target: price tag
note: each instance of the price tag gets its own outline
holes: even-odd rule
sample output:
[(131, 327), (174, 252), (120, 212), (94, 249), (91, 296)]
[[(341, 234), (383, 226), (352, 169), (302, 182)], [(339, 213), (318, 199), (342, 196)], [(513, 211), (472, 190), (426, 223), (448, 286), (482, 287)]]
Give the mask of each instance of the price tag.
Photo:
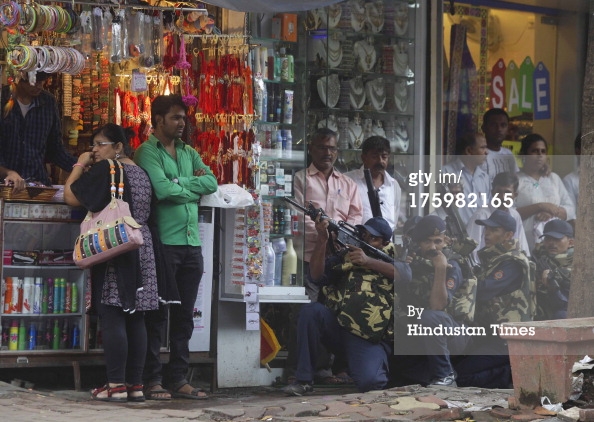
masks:
[(134, 70), (133, 70), (132, 74), (131, 85), (131, 91), (136, 92), (138, 92), (147, 91), (148, 89), (146, 74), (142, 73), (138, 69)]

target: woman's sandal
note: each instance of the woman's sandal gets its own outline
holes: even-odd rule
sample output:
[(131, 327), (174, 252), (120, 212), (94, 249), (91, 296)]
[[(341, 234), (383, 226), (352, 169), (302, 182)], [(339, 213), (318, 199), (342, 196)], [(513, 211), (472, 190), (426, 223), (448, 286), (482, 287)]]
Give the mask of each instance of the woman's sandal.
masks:
[(172, 397), (170, 392), (162, 387), (162, 385), (158, 384), (146, 388), (144, 391), (145, 400), (164, 401), (171, 401)]
[[(127, 387), (123, 384), (118, 385), (111, 388), (108, 383), (102, 387), (96, 388), (91, 392), (93, 400), (103, 401), (110, 402), (127, 402), (128, 400)], [(107, 396), (101, 397), (98, 395), (104, 392), (107, 392)]]
[(145, 402), (146, 399), (143, 392), (144, 386), (141, 384), (136, 384), (134, 385), (127, 385), (128, 401), (131, 402)]

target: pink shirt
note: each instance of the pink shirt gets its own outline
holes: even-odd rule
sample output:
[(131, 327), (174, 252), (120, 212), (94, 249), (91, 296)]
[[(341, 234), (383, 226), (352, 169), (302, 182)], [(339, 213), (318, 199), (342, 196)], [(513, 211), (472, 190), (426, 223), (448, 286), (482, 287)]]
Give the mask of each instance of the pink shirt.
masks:
[[(334, 169), (327, 181), (323, 174), (312, 164), (306, 169), (296, 172), (294, 183), (295, 201), (306, 207), (310, 200), (316, 208), (322, 208), (329, 217), (336, 221), (345, 221), (352, 225), (362, 224), (362, 217), (363, 213), (361, 200), (356, 183), (350, 178)], [(309, 217), (305, 217), (305, 245), (303, 255), (303, 261), (309, 262), (317, 237), (314, 221)], [(294, 241), (301, 245), (301, 240), (298, 236)], [(297, 247), (297, 253), (301, 256), (301, 247)], [(305, 198), (304, 194), (304, 183), (305, 185)]]

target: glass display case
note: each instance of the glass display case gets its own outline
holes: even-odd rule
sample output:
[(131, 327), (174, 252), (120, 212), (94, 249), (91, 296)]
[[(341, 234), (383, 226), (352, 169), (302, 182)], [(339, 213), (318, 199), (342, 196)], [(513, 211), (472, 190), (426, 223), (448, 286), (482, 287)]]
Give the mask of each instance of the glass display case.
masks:
[(67, 205), (54, 203), (12, 202), (0, 200), (2, 252), (2, 288), (0, 321), (2, 328), (0, 356), (13, 355), (21, 357), (31, 355), (80, 353), (86, 351), (85, 282), (87, 273), (73, 264), (72, 247), (79, 233), (80, 219), (72, 217), (73, 209)]

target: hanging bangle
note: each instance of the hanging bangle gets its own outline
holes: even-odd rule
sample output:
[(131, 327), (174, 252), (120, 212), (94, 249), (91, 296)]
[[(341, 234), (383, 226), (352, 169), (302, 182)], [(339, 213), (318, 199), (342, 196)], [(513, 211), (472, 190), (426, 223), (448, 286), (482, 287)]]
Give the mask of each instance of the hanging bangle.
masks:
[(80, 167), (84, 169), (86, 167), (82, 164), (77, 162), (78, 163), (73, 164), (72, 168), (73, 166), (73, 168), (76, 167)]

